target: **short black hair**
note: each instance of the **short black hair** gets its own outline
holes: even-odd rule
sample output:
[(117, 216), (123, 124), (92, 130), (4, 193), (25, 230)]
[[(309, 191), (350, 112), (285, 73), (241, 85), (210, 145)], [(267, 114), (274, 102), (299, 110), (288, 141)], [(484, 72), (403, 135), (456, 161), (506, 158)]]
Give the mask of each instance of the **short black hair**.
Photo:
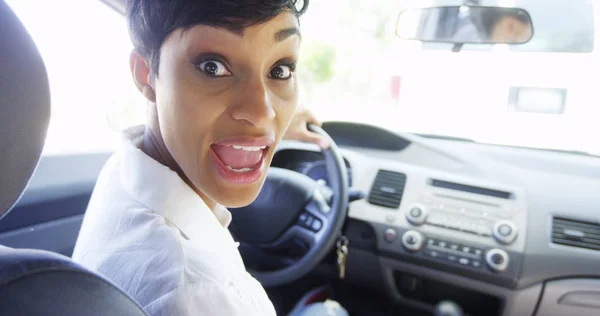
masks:
[(158, 69), (161, 46), (169, 34), (178, 29), (187, 29), (197, 25), (206, 25), (226, 28), (240, 33), (246, 28), (269, 20), (287, 9), (298, 17), (306, 11), (309, 0), (175, 0), (127, 0), (127, 21), (131, 39), (136, 50), (145, 57), (149, 59), (153, 73), (158, 74)]

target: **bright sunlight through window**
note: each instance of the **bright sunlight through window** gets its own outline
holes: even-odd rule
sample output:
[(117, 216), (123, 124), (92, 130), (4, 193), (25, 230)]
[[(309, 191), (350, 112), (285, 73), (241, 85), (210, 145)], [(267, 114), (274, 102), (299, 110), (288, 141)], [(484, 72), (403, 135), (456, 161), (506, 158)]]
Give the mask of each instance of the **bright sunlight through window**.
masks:
[[(395, 35), (397, 16), (405, 8), (422, 6), (463, 4), (463, 0), (346, 0), (342, 1), (318, 0), (311, 1), (308, 11), (301, 19), (302, 43), (298, 71), (301, 104), (311, 108), (320, 120), (355, 121), (373, 124), (404, 132), (464, 138), (483, 143), (564, 150), (600, 154), (598, 117), (600, 113), (600, 95), (597, 88), (600, 70), (600, 50), (595, 49), (599, 27), (600, 6), (592, 0), (482, 0), (482, 5), (520, 6), (530, 12), (535, 32), (530, 42), (523, 45), (465, 45), (460, 53), (451, 53), (452, 45), (445, 43), (425, 43), (400, 39)], [(52, 117), (45, 149), (47, 155), (82, 153), (114, 150), (119, 142), (119, 130), (144, 121), (145, 102), (134, 86), (129, 73), (128, 58), (132, 46), (128, 34), (125, 18), (98, 0), (7, 0), (24, 22), (39, 47), (48, 69), (52, 96)]]
[(50, 83), (52, 103), (52, 115), (44, 151), (44, 155), (59, 155), (111, 151), (115, 149), (119, 142), (119, 131), (125, 126), (134, 124), (135, 120), (143, 119), (144, 102), (133, 84), (129, 72), (128, 57), (132, 47), (127, 30), (125, 18), (100, 1), (94, 0), (8, 0), (7, 2), (23, 22), (36, 43), (46, 65)]

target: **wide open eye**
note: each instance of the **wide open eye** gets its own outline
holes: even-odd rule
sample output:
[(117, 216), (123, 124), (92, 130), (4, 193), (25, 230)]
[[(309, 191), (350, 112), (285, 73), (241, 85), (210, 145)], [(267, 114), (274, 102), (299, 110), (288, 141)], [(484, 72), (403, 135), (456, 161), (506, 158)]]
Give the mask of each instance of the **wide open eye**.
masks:
[(207, 60), (202, 62), (197, 66), (199, 70), (203, 72), (207, 75), (211, 77), (222, 77), (231, 76), (232, 74), (222, 62), (215, 60)]
[(285, 80), (290, 79), (293, 73), (294, 69), (295, 68), (293, 64), (281, 64), (272, 68), (269, 74), (269, 77), (278, 80)]

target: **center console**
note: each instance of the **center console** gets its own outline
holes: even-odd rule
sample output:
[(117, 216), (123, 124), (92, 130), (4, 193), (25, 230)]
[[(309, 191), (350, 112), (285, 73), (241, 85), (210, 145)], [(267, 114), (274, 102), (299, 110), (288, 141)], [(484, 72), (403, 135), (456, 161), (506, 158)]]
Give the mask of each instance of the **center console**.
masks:
[(515, 286), (522, 258), (526, 229), (526, 204), (524, 191), (519, 188), (446, 173), (435, 174), (415, 168), (408, 168), (401, 170), (389, 168), (378, 168), (373, 175), (368, 197), (365, 201), (360, 201), (365, 205), (352, 205), (357, 211), (350, 210), (350, 216), (369, 223), (374, 229), (377, 236), (378, 251), (385, 256), (452, 273), (510, 288)]

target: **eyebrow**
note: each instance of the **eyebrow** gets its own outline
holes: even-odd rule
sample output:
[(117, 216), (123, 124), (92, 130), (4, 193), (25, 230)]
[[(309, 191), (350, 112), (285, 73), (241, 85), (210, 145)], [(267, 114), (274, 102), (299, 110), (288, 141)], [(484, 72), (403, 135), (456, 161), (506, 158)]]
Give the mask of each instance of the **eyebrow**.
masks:
[(291, 36), (296, 35), (301, 36), (299, 29), (295, 27), (291, 27), (289, 28), (283, 29), (277, 32), (274, 36), (274, 38), (276, 42), (280, 42), (286, 39)]

